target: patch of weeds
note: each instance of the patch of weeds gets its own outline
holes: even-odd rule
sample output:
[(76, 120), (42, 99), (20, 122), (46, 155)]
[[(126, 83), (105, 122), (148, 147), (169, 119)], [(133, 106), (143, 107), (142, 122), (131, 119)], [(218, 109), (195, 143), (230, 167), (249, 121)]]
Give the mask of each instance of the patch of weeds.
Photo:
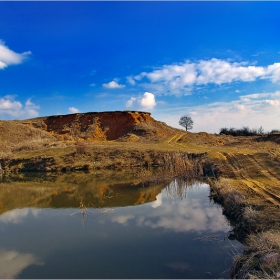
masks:
[(230, 272), (230, 276), (233, 278), (254, 279), (258, 278), (267, 279), (279, 279), (280, 271), (280, 235), (279, 231), (275, 231), (271, 230), (257, 234), (250, 234), (245, 241), (245, 245), (244, 250), (242, 255), (239, 255), (235, 258), (234, 263)]

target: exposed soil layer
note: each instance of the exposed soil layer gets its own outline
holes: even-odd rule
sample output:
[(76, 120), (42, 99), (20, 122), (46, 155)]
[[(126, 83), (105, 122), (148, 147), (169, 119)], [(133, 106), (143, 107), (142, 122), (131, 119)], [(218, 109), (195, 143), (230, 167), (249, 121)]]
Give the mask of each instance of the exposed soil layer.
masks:
[(22, 121), (23, 124), (44, 130), (53, 133), (64, 136), (64, 139), (72, 139), (76, 137), (88, 140), (108, 140), (108, 141), (120, 139), (120, 138), (124, 139), (130, 135), (127, 134), (134, 134), (138, 136), (145, 136), (149, 134), (156, 136), (164, 136), (169, 135), (174, 132), (174, 129), (161, 122), (154, 120), (149, 112), (127, 111), (116, 111), (114, 112), (95, 112), (53, 116), (38, 118)]

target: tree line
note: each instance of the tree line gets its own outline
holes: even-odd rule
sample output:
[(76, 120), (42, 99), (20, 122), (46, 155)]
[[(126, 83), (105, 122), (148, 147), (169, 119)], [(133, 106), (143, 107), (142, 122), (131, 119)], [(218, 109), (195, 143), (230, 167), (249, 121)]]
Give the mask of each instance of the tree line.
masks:
[(233, 128), (227, 128), (225, 127), (220, 129), (220, 134), (230, 135), (235, 136), (254, 136), (272, 134), (279, 134), (280, 132), (280, 130), (274, 129), (269, 132), (264, 132), (264, 130), (261, 125), (259, 128), (250, 128), (246, 126), (241, 127), (243, 128), (237, 128), (239, 129)]
[[(224, 127), (220, 129), (220, 134), (236, 136), (254, 136), (265, 135), (280, 134), (280, 130), (276, 129), (274, 129), (269, 132), (264, 132), (264, 130), (262, 126), (258, 128), (251, 128), (247, 126), (243, 126), (242, 128), (232, 128), (234, 127), (228, 128)], [(183, 126), (185, 129), (187, 131), (193, 128), (194, 123), (191, 117), (187, 115), (183, 115), (179, 120), (179, 125)]]

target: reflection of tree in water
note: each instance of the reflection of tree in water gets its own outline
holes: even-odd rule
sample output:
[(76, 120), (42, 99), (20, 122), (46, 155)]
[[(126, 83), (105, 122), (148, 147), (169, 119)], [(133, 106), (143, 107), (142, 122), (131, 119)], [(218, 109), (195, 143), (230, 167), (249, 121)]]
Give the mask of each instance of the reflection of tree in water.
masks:
[(187, 198), (187, 194), (188, 190), (195, 188), (198, 188), (200, 184), (199, 182), (195, 180), (190, 180), (176, 179), (170, 183), (162, 192), (163, 195), (170, 198), (175, 199), (182, 200)]
[(89, 209), (85, 206), (82, 200), (81, 199), (79, 210), (70, 214), (70, 216), (74, 216), (74, 215), (78, 216), (79, 215), (80, 217), (81, 215), (83, 226), (86, 218), (87, 217), (91, 219), (96, 220), (100, 218), (100, 216), (109, 214), (110, 213), (116, 209), (109, 208), (107, 209), (99, 209), (94, 207), (94, 206)]

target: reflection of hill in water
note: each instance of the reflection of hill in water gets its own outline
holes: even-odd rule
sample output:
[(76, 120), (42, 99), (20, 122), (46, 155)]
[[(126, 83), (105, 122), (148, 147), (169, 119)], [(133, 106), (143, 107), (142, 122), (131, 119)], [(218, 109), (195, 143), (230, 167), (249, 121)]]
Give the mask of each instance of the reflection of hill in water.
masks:
[(63, 207), (68, 208), (75, 207), (79, 207), (81, 200), (86, 207), (115, 207), (136, 205), (149, 202), (156, 200), (156, 197), (168, 183), (154, 184), (148, 187), (144, 187), (140, 180), (134, 174), (125, 172), (105, 171), (101, 173), (79, 173), (61, 174), (57, 176), (53, 174), (48, 175), (46, 174), (28, 174), (14, 175), (3, 179), (0, 185), (0, 214), (16, 208), (32, 207), (47, 208), (59, 208)]

